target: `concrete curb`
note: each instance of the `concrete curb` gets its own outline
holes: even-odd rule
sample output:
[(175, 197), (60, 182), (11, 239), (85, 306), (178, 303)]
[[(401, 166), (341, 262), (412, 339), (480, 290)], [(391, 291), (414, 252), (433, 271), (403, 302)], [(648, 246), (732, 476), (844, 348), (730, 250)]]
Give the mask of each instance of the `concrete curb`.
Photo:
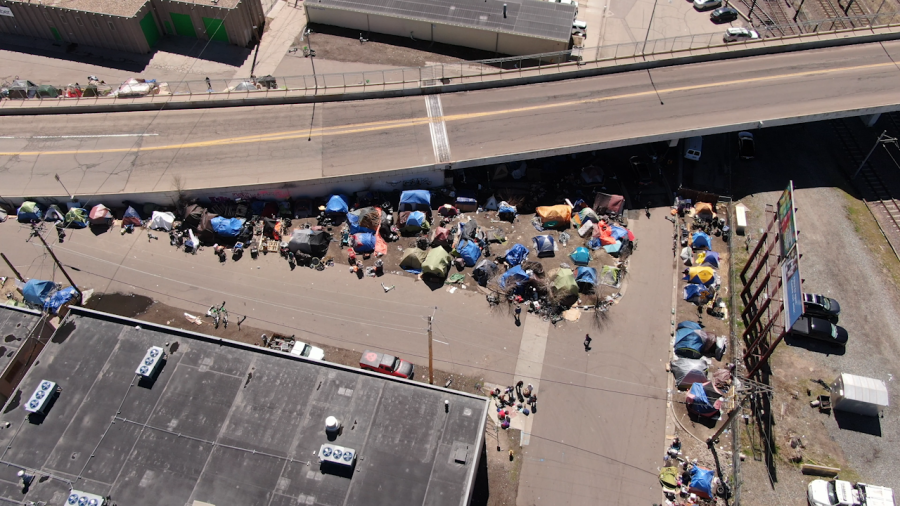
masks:
[[(900, 39), (900, 32), (890, 32), (878, 33), (874, 31), (868, 35), (840, 37), (839, 33), (827, 34), (834, 38), (795, 42), (791, 44), (764, 46), (764, 41), (756, 45), (740, 49), (715, 52), (707, 52), (657, 60), (636, 61), (613, 66), (585, 68), (552, 74), (513, 77), (485, 82), (461, 83), (393, 90), (367, 91), (329, 95), (310, 96), (306, 94), (295, 96), (229, 98), (212, 100), (208, 97), (202, 100), (178, 100), (176, 96), (164, 101), (145, 101), (141, 99), (134, 99), (125, 103), (95, 103), (88, 105), (67, 104), (58, 102), (51, 106), (21, 107), (0, 107), (0, 116), (24, 116), (54, 114), (75, 114), (169, 110), (185, 110), (227, 107), (239, 107), (350, 101), (401, 97), (491, 89), (559, 81), (578, 78), (591, 77), (696, 63), (736, 59), (746, 57), (786, 53), (858, 44), (874, 43)], [(597, 65), (598, 61), (584, 65)]]

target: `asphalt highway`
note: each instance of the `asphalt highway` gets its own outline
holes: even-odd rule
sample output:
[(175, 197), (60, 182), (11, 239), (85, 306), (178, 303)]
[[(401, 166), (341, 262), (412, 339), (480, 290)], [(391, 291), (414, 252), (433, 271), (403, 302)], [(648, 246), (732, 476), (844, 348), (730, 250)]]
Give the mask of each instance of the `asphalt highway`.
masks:
[(872, 108), (894, 108), (900, 101), (900, 66), (900, 42), (886, 42), (689, 65), (536, 85), (440, 95), (441, 114), (430, 118), (424, 97), (315, 104), (175, 111), (5, 118), (0, 127), (0, 195), (11, 197), (60, 195), (64, 193), (53, 176), (58, 173), (69, 192), (83, 195), (173, 191), (173, 176), (181, 176), (185, 188), (237, 187), (246, 185), (308, 181), (401, 169), (436, 166), (435, 123), (445, 128), (450, 165), (456, 168), (493, 161), (640, 143), (649, 139), (685, 136), (691, 132), (747, 128), (820, 119), (854, 110), (858, 115)]

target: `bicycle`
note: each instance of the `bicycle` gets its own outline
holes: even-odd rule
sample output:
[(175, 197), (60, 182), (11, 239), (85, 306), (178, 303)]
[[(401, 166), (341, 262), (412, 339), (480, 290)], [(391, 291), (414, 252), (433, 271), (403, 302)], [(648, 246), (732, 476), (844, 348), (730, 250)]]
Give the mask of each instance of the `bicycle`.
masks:
[(218, 329), (221, 322), (227, 330), (228, 320), (228, 311), (224, 307), (226, 302), (222, 301), (224, 302), (218, 307), (212, 305), (207, 312), (207, 316), (212, 316), (214, 324), (214, 328)]

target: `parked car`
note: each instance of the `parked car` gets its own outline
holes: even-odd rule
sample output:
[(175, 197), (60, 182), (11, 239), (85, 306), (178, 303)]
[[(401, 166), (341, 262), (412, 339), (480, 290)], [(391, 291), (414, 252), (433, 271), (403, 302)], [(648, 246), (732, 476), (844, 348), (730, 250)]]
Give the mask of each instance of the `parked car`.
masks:
[(632, 156), (629, 161), (632, 167), (636, 179), (639, 185), (643, 186), (652, 183), (652, 176), (650, 170), (649, 161), (647, 157), (643, 156)]
[(314, 360), (324, 360), (324, 350), (306, 343), (295, 341), (291, 350), (290, 354), (307, 358)]
[(693, 0), (693, 5), (696, 10), (701, 11), (722, 7), (722, 0)]
[(710, 15), (710, 18), (712, 22), (716, 24), (720, 24), (734, 21), (738, 19), (739, 15), (738, 11), (736, 9), (729, 7), (723, 7), (715, 9)]
[(738, 132), (739, 154), (740, 158), (747, 160), (754, 158), (755, 152), (754, 137), (752, 133), (746, 131)]
[(824, 319), (815, 317), (805, 316), (801, 316), (792, 327), (790, 333), (795, 336), (819, 340), (843, 346), (848, 342), (848, 333), (843, 327), (837, 326)]
[(725, 42), (742, 42), (759, 39), (759, 34), (754, 30), (741, 27), (733, 27), (727, 29), (722, 40)]
[(414, 365), (402, 359), (387, 354), (366, 350), (363, 354), (360, 360), (360, 368), (403, 378), (412, 379), (414, 375)]
[(803, 293), (804, 311), (804, 315), (816, 317), (824, 319), (836, 324), (838, 321), (841, 309), (838, 301), (821, 295), (815, 294)]

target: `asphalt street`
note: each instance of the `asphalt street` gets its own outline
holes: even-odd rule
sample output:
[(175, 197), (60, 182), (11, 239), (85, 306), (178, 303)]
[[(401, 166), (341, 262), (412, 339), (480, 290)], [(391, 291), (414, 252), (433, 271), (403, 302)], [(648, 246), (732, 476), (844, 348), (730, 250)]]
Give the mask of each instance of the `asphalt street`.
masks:
[[(434, 311), (435, 367), (457, 374), (468, 374), (494, 384), (512, 384), (518, 379), (539, 384), (540, 408), (534, 416), (530, 445), (525, 448), (519, 504), (649, 504), (658, 498), (657, 461), (663, 444), (665, 424), (665, 361), (672, 290), (670, 226), (659, 209), (652, 218), (631, 221), (641, 245), (633, 257), (623, 300), (609, 312), (610, 318), (601, 330), (593, 326), (589, 317), (551, 327), (540, 378), (515, 378), (524, 327), (517, 327), (505, 308), (491, 310), (482, 295), (469, 288), (450, 294), (443, 288), (434, 291), (410, 277), (388, 274), (379, 280), (357, 278), (340, 266), (320, 272), (302, 268), (291, 272), (284, 261), (272, 256), (221, 264), (209, 250), (192, 257), (169, 246), (165, 236), (150, 242), (145, 232), (122, 236), (116, 231), (96, 236), (88, 230), (70, 231), (65, 242), (52, 247), (81, 289), (140, 294), (199, 315), (225, 300), (233, 321), (247, 313), (246, 325), (297, 335), (298, 339), (359, 350), (370, 348), (391, 352), (421, 365), (427, 364), (426, 316)], [(11, 221), (0, 225), (2, 250), (24, 276), (65, 281), (38, 243), (26, 241), (31, 229)], [(585, 332), (591, 332), (595, 347), (586, 354), (582, 342)], [(397, 287), (385, 294), (380, 282)], [(11, 276), (4, 264), (0, 271)], [(57, 242), (51, 230), (48, 239)]]
[(308, 181), (409, 168), (431, 168), (437, 165), (429, 123), (436, 121), (445, 123), (451, 165), (456, 168), (505, 159), (525, 159), (547, 154), (640, 143), (650, 138), (687, 136), (691, 131), (772, 125), (789, 118), (811, 119), (843, 111), (895, 106), (898, 102), (900, 41), (754, 57), (519, 87), (440, 95), (443, 116), (429, 119), (423, 97), (296, 105), (177, 111), (5, 118), (0, 128), (0, 173), (3, 177), (2, 195), (10, 197), (62, 195), (54, 174), (59, 174), (71, 192), (81, 195), (173, 191), (172, 176), (182, 176), (188, 189)]

